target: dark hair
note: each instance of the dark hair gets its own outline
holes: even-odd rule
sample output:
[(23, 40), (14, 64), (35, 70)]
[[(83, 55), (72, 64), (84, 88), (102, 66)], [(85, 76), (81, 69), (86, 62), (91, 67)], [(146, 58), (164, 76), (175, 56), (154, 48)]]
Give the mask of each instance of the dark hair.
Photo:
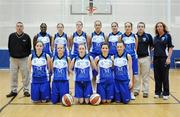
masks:
[(109, 49), (109, 43), (105, 42), (104, 41), (101, 45), (101, 49), (103, 45), (107, 45)]
[(102, 27), (102, 24), (100, 20), (96, 20), (94, 23), (94, 26), (98, 21)]
[(57, 26), (58, 28), (58, 25), (62, 25), (63, 29), (64, 28), (64, 24), (62, 23), (58, 23)]
[(139, 24), (143, 24), (145, 29), (145, 23), (144, 22), (140, 22), (136, 25), (138, 26)]
[(47, 27), (46, 23), (41, 23), (40, 28), (43, 24), (44, 25)]
[(111, 24), (111, 28), (114, 23), (115, 25), (116, 23), (117, 27), (119, 27), (117, 22), (112, 22)]
[(167, 33), (169, 32), (165, 23), (161, 22), (157, 22), (159, 23), (156, 23), (155, 28), (155, 34), (158, 35), (159, 35), (159, 32), (157, 30), (157, 26), (158, 24), (162, 24), (163, 26), (164, 32)]
[(130, 21), (124, 23), (125, 26), (128, 22), (130, 25), (131, 25), (131, 29), (133, 26), (132, 22), (129, 22)]
[(44, 47), (44, 43), (41, 41), (36, 41), (34, 45), (34, 50), (36, 51), (35, 45), (36, 47), (37, 43), (41, 43)]
[(123, 40), (120, 41), (118, 41), (117, 44), (120, 43), (122, 43), (124, 46), (125, 44)]

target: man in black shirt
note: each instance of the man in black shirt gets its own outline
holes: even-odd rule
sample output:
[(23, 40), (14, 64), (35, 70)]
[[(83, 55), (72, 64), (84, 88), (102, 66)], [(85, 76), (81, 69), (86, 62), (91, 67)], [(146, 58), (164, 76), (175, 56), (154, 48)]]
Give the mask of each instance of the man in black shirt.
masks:
[(7, 95), (5, 96), (10, 97), (12, 97), (17, 95), (18, 81), (18, 73), (20, 69), (22, 76), (23, 86), (24, 96), (28, 97), (30, 96), (29, 91), (29, 84), (30, 80), (29, 75), (27, 63), (28, 57), (30, 55), (31, 51), (31, 41), (30, 36), (23, 32), (24, 27), (22, 22), (17, 22), (16, 25), (16, 32), (13, 33), (9, 35), (8, 46), (8, 48), (10, 56), (10, 65), (11, 83), (11, 92)]
[(138, 32), (137, 31), (138, 41), (138, 51), (137, 49), (138, 59), (139, 74), (139, 78), (136, 79), (134, 89), (134, 94), (135, 96), (139, 95), (141, 84), (141, 77), (142, 79), (142, 87), (143, 97), (146, 98), (148, 97), (149, 89), (149, 82), (150, 66), (150, 58), (149, 53), (153, 44), (153, 40), (151, 35), (147, 33), (145, 33), (145, 23), (143, 22), (139, 22), (137, 26)]

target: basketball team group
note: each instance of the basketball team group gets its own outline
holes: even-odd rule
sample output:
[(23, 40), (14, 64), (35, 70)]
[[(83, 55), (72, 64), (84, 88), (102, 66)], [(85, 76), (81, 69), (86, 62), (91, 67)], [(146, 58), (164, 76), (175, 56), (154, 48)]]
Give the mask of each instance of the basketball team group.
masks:
[[(124, 22), (124, 33), (119, 31), (118, 22), (111, 22), (111, 32), (107, 35), (101, 30), (103, 25), (99, 19), (94, 22), (94, 32), (90, 35), (83, 31), (83, 24), (80, 20), (76, 22), (76, 30), (72, 35), (68, 36), (64, 31), (65, 26), (61, 23), (57, 23), (57, 33), (52, 37), (47, 31), (47, 26), (45, 22), (40, 25), (40, 32), (33, 37), (33, 51), (30, 50), (32, 49), (30, 36), (26, 33), (24, 33), (24, 26), (22, 22), (16, 22), (16, 32), (9, 34), (8, 47), (10, 56), (10, 60), (11, 92), (5, 96), (10, 97), (18, 96), (18, 72), (20, 71), (22, 74), (23, 92), (25, 97), (31, 97), (32, 103), (45, 103), (50, 101), (54, 104), (61, 102), (66, 105), (71, 99), (75, 98), (79, 104), (88, 104), (90, 103), (94, 105), (114, 102), (127, 104), (142, 92), (143, 98), (149, 98), (149, 85), (151, 64), (153, 64), (155, 87), (154, 98), (161, 98), (168, 101), (170, 95), (169, 86), (169, 71), (173, 47), (171, 36), (165, 23), (161, 22), (156, 23), (154, 29), (155, 36), (153, 38), (150, 34), (145, 32), (145, 23), (140, 21), (137, 25), (137, 33), (132, 33), (133, 25), (131, 22)], [(74, 80), (73, 91), (70, 91), (70, 86), (71, 84), (69, 80)]]

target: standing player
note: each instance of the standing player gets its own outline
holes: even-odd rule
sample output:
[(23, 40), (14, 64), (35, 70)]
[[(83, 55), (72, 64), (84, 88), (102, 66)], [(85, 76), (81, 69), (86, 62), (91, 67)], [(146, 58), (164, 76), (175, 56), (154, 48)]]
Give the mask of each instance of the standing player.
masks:
[(133, 76), (133, 80), (131, 92), (131, 99), (134, 100), (135, 100), (135, 95), (134, 97), (133, 90), (134, 82), (135, 78), (138, 78), (138, 64), (137, 51), (138, 43), (138, 39), (137, 35), (133, 34), (132, 31), (132, 26), (133, 26), (131, 22), (127, 22), (124, 24), (125, 28), (125, 33), (120, 36), (120, 40), (124, 41), (125, 45), (125, 51), (129, 54), (130, 54), (132, 58), (132, 62)]
[(118, 41), (120, 36), (122, 33), (119, 31), (118, 30), (119, 27), (117, 22), (112, 22), (111, 27), (112, 31), (113, 32), (109, 33), (108, 39), (109, 47), (109, 53), (110, 55), (114, 55), (117, 54), (116, 45)]
[(52, 95), (51, 99), (53, 104), (56, 104), (57, 102), (61, 102), (62, 96), (68, 93), (69, 93), (69, 82), (68, 73), (69, 71), (68, 67), (70, 64), (70, 58), (66, 56), (64, 52), (65, 50), (65, 49), (64, 45), (60, 44), (58, 44), (56, 50), (57, 48), (57, 55), (54, 55), (52, 63), (53, 74), (52, 76), (53, 80), (52, 85)]
[(38, 34), (34, 36), (33, 43), (33, 45), (34, 47), (37, 41), (42, 41), (44, 45), (43, 52), (47, 53), (50, 57), (52, 56), (53, 44), (53, 39), (51, 35), (46, 32), (47, 31), (47, 27), (46, 23), (42, 23), (40, 26), (40, 30), (41, 30)]
[(95, 58), (95, 62), (98, 68), (98, 73), (96, 81), (97, 83), (97, 93), (100, 94), (102, 102), (103, 103), (110, 103), (111, 101), (114, 97), (114, 82), (113, 73), (112, 69), (113, 65), (112, 57), (109, 54), (109, 48), (108, 43), (103, 43), (101, 46), (101, 48), (102, 54), (98, 56)]
[(72, 74), (72, 69), (74, 69), (74, 73), (75, 87), (75, 96), (80, 104), (84, 103), (84, 99), (85, 101), (86, 105), (87, 104), (89, 103), (89, 99), (93, 92), (92, 89), (91, 81), (92, 79), (92, 68), (95, 69), (96, 69), (96, 67), (92, 57), (87, 54), (86, 53), (86, 46), (83, 44), (79, 44), (78, 51), (79, 55), (72, 59), (70, 67), (70, 71)]
[(31, 98), (33, 102), (45, 102), (49, 101), (50, 97), (50, 85), (49, 80), (50, 62), (50, 56), (44, 52), (43, 51), (43, 42), (39, 41), (37, 41), (35, 45), (35, 51), (29, 56), (28, 61), (29, 69), (31, 73)]
[(137, 31), (138, 41), (138, 51), (137, 49), (138, 59), (139, 75), (140, 77), (136, 79), (135, 78), (134, 90), (134, 94), (135, 96), (139, 95), (141, 84), (141, 79), (139, 78), (142, 78), (142, 87), (143, 97), (146, 98), (148, 97), (149, 89), (150, 67), (150, 63), (151, 59), (150, 61), (149, 50), (150, 52), (153, 45), (153, 41), (152, 36), (144, 31), (145, 29), (145, 23), (143, 22), (139, 22), (137, 26), (138, 32)]
[(124, 42), (118, 42), (117, 45), (117, 55), (114, 56), (114, 67), (115, 83), (115, 98), (117, 103), (118, 101), (118, 103), (122, 101), (125, 105), (126, 104), (131, 100), (130, 90), (132, 87), (132, 76), (133, 78), (132, 71), (132, 61), (131, 56), (123, 49), (125, 49), (124, 44)]
[(81, 21), (77, 21), (76, 26), (76, 33), (75, 31), (71, 37), (70, 44), (71, 42), (71, 48), (72, 46), (71, 51), (71, 59), (77, 56), (78, 54), (78, 48), (79, 44), (83, 44), (81, 43), (85, 44), (86, 48), (86, 52), (87, 54), (90, 47), (89, 44), (90, 46), (90, 38), (83, 30), (82, 32), (83, 24)]
[(62, 23), (58, 23), (57, 26), (57, 30), (59, 31), (55, 34), (53, 42), (54, 44), (53, 55), (57, 55), (57, 45), (60, 44), (64, 45), (64, 52), (65, 54), (63, 55), (68, 56), (69, 54), (69, 40), (66, 33), (64, 33), (64, 25)]
[[(105, 43), (105, 36), (103, 32), (101, 31), (102, 25), (101, 21), (100, 20), (96, 20), (94, 23), (94, 25), (95, 31), (92, 33), (91, 40), (90, 57), (91, 55), (95, 60), (95, 57), (100, 55), (101, 53), (101, 46), (104, 41)], [(93, 92), (96, 92), (96, 78), (95, 78), (97, 74), (96, 71), (93, 71), (93, 77), (92, 81), (93, 87)]]

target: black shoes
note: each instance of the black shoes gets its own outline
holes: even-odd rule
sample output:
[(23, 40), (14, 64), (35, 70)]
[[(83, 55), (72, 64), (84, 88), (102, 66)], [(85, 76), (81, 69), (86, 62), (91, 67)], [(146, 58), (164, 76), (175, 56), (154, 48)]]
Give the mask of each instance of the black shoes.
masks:
[(30, 96), (29, 92), (25, 91), (27, 92), (24, 92), (24, 96), (26, 97), (30, 97)]
[(17, 93), (11, 91), (10, 93), (6, 95), (7, 98), (12, 97), (18, 96), (17, 95)]
[(143, 98), (148, 98), (148, 93), (143, 93)]
[(134, 92), (134, 96), (138, 96), (140, 94), (138, 92)]

